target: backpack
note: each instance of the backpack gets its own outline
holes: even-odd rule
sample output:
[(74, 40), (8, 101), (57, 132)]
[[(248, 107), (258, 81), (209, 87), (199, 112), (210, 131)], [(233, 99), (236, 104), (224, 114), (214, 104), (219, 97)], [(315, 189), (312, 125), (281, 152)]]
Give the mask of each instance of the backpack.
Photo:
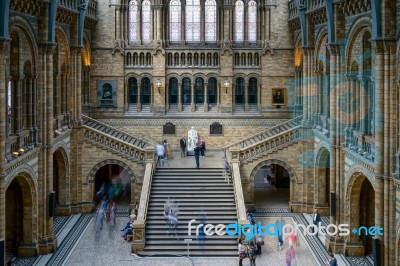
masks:
[(256, 253), (254, 248), (249, 248), (247, 252), (249, 254), (247, 254), (249, 258), (250, 259), (254, 259), (256, 257)]

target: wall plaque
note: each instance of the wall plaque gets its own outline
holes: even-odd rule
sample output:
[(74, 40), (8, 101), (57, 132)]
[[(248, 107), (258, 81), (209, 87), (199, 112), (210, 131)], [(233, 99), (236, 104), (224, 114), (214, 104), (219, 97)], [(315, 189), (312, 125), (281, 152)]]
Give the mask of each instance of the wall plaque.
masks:
[(164, 125), (163, 126), (163, 134), (176, 134), (175, 131), (175, 125), (174, 125), (170, 122), (169, 122)]
[(222, 125), (220, 123), (216, 122), (215, 122), (211, 125), (210, 126), (210, 135), (222, 135)]

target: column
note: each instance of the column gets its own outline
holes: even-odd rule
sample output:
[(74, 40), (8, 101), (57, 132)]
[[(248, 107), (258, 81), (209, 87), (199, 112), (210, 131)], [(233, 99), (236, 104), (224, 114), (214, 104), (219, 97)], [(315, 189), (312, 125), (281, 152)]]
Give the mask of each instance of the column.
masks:
[(182, 88), (181, 90), (182, 86), (182, 83), (178, 83), (178, 111), (181, 112), (182, 110)]
[(137, 83), (138, 81), (137, 88), (137, 112), (141, 112), (142, 97), (141, 96), (142, 91), (141, 90), (141, 80), (139, 81), (138, 79)]
[(191, 89), (191, 112), (194, 112), (195, 110), (195, 104), (194, 99), (195, 95), (194, 82), (192, 82), (190, 83)]
[(244, 107), (244, 111), (247, 112), (249, 111), (248, 98), (248, 83), (246, 83), (248, 82), (244, 83), (244, 94), (245, 92), (244, 99), (245, 97), (244, 101), (245, 103)]
[(156, 10), (157, 16), (157, 38), (157, 42), (161, 43), (163, 39), (162, 32), (162, 24), (163, 26), (162, 19), (162, 7), (158, 7)]
[(208, 83), (205, 83), (204, 86), (204, 112), (208, 112), (208, 101), (209, 103), (208, 96)]

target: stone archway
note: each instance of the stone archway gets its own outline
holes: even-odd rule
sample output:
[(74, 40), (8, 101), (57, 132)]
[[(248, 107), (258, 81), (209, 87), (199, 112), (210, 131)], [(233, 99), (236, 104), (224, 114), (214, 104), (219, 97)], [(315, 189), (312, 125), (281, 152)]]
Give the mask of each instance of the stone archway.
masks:
[(36, 256), (38, 252), (36, 237), (37, 235), (37, 203), (35, 187), (31, 178), (27, 173), (21, 173), (16, 176), (7, 186), (5, 203), (6, 207), (5, 219), (6, 229), (6, 242), (5, 247), (6, 251), (22, 257), (29, 257)]
[(60, 148), (53, 153), (53, 191), (55, 191), (56, 199), (56, 210), (55, 208), (56, 215), (68, 215), (69, 213), (70, 198), (69, 175), (68, 159), (64, 150)]
[(316, 159), (315, 178), (314, 182), (315, 190), (315, 197), (314, 199), (315, 207), (316, 205), (322, 214), (326, 215), (329, 213), (329, 205), (330, 183), (330, 155), (329, 151), (325, 148), (321, 148), (318, 152)]
[[(348, 224), (350, 229), (363, 227), (367, 228), (375, 226), (375, 190), (369, 179), (363, 173), (355, 173), (351, 176), (348, 188), (348, 194), (346, 199)], [(359, 234), (351, 233), (347, 239), (346, 248), (346, 253), (350, 256), (364, 256), (372, 253), (372, 236), (367, 234), (365, 230), (359, 229)]]
[(255, 208), (286, 208), (290, 207), (290, 202), (292, 198), (292, 186), (296, 179), (296, 175), (290, 166), (282, 161), (273, 159), (269, 159), (258, 164), (253, 170), (250, 177), (250, 182), (254, 183), (254, 204)]
[(128, 165), (121, 161), (112, 159), (113, 160), (106, 160), (98, 164), (90, 171), (88, 180), (90, 185), (89, 190), (90, 195), (89, 196), (91, 200), (95, 203), (99, 202), (99, 194), (97, 194), (101, 189), (103, 183), (106, 185), (110, 184), (116, 185), (123, 184), (123, 191), (119, 200), (119, 203), (126, 204), (133, 206), (135, 205), (134, 198), (134, 190), (135, 180), (135, 176), (132, 170)]

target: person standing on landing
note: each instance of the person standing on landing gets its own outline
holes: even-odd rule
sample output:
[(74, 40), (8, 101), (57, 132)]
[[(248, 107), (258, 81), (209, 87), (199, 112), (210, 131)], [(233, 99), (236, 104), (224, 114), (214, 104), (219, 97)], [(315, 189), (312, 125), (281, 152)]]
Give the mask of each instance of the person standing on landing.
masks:
[(186, 155), (186, 145), (187, 145), (185, 137), (182, 137), (180, 140), (181, 156), (181, 157), (185, 157)]
[(206, 144), (204, 138), (201, 138), (200, 143), (200, 149), (201, 157), (205, 157), (205, 151), (206, 147), (205, 146)]
[(198, 142), (196, 146), (194, 149), (194, 155), (196, 164), (196, 168), (199, 169), (200, 167), (199, 168), (200, 161), (199, 163), (200, 149), (200, 145)]

